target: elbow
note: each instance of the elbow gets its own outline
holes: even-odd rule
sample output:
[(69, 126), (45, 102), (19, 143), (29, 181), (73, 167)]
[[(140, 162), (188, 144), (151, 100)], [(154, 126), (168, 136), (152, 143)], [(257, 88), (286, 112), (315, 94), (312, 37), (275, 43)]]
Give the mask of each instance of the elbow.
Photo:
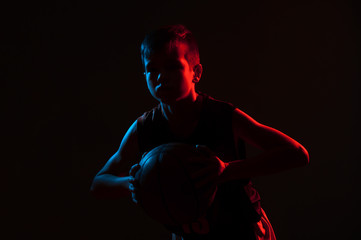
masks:
[(99, 174), (94, 178), (89, 190), (89, 194), (93, 197), (97, 199), (116, 199), (130, 195), (129, 194), (129, 188), (124, 186), (120, 183), (119, 178), (118, 179), (114, 179), (112, 175), (106, 174)]
[(92, 182), (92, 183), (89, 190), (90, 195), (96, 197), (97, 195), (96, 187), (95, 180), (95, 178)]
[(299, 147), (298, 145), (297, 152), (297, 157), (298, 155), (297, 159), (299, 160), (298, 162), (300, 167), (303, 167), (308, 165), (309, 163), (309, 155), (307, 150), (301, 145)]
[(91, 186), (90, 185), (89, 193), (92, 198), (100, 200), (104, 199), (108, 199), (109, 198), (107, 192), (103, 190), (103, 189), (93, 182)]
[(101, 187), (100, 187), (98, 182), (97, 175), (93, 180), (90, 187), (89, 192), (89, 194), (93, 197), (98, 199), (103, 197), (104, 192), (103, 192)]

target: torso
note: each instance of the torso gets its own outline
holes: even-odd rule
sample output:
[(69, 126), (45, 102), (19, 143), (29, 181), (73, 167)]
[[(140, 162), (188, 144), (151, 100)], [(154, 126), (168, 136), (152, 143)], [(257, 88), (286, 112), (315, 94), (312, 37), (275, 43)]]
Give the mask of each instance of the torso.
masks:
[[(189, 122), (178, 122), (178, 124), (170, 124), (162, 113), (160, 105), (148, 112), (138, 119), (138, 136), (139, 146), (141, 154), (150, 150), (162, 144), (172, 142), (183, 142), (183, 143), (204, 145), (210, 148), (219, 158), (225, 162), (245, 158), (245, 151), (244, 142), (240, 139), (235, 142), (232, 126), (232, 119), (234, 107), (230, 104), (219, 101), (202, 94), (200, 95), (201, 105), (198, 117), (194, 120)], [(258, 221), (259, 217), (253, 206), (245, 189), (253, 189), (248, 178), (243, 180), (227, 183), (220, 186), (215, 201), (216, 203), (214, 209), (209, 213), (209, 217), (213, 219), (210, 223), (213, 229), (209, 234), (203, 235), (198, 235), (195, 233), (185, 235), (183, 239), (205, 239), (209, 240), (217, 239), (218, 234), (225, 229), (228, 231), (235, 230), (239, 231), (237, 225), (247, 225), (252, 222)], [(175, 232), (180, 231), (182, 229), (171, 229)], [(216, 209), (217, 217), (213, 214)], [(254, 190), (258, 197), (258, 193)], [(221, 237), (225, 240), (229, 239)], [(221, 225), (223, 227), (216, 227)], [(245, 237), (247, 234), (245, 230)]]

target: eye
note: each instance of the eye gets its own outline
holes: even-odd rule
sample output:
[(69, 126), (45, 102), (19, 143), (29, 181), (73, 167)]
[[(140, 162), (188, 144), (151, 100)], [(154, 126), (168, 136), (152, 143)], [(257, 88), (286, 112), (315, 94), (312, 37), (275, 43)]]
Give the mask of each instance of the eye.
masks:
[(151, 68), (147, 69), (146, 73), (153, 74), (154, 74), (158, 73), (158, 69), (154, 68)]

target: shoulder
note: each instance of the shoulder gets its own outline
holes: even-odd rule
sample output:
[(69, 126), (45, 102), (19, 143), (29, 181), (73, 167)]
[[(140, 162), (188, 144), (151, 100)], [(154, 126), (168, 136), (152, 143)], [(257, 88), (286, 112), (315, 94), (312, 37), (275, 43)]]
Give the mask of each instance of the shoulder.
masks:
[(233, 115), (232, 117), (234, 122), (239, 125), (244, 126), (253, 126), (262, 125), (259, 123), (249, 115), (243, 111), (238, 108), (234, 108)]
[(217, 112), (221, 114), (231, 113), (235, 110), (235, 106), (231, 103), (223, 100), (217, 99), (204, 93), (199, 93), (200, 95), (203, 99), (204, 105), (203, 105), (205, 109), (209, 112), (213, 113), (217, 113)]
[(137, 118), (136, 123), (137, 121), (137, 126), (146, 124), (148, 122), (154, 121), (158, 116), (159, 115), (161, 110), (160, 105), (159, 103), (158, 105), (151, 109), (145, 112), (140, 116)]
[(203, 95), (204, 101), (204, 108), (209, 112), (214, 113), (218, 113), (223, 115), (225, 114), (231, 117), (232, 121), (233, 122), (238, 125), (254, 125), (258, 124), (255, 120), (246, 113), (240, 109), (238, 108), (232, 103), (228, 101), (217, 99), (213, 97), (203, 93), (200, 93)]

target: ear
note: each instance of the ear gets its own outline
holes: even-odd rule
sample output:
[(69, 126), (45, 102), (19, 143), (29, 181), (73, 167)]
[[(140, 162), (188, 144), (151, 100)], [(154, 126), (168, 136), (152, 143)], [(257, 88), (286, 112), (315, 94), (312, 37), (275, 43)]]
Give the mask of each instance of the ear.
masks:
[(194, 73), (193, 81), (194, 83), (198, 83), (200, 80), (203, 70), (203, 68), (201, 64), (196, 64), (198, 65), (195, 65), (193, 69)]

